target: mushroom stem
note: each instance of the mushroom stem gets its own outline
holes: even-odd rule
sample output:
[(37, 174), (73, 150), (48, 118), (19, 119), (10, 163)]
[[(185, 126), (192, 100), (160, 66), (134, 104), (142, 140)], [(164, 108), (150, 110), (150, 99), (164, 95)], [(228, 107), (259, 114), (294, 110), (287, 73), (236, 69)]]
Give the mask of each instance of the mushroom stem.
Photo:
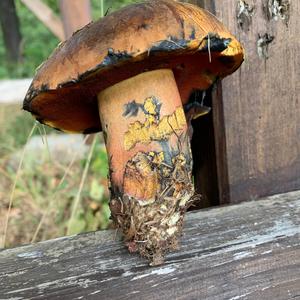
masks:
[(111, 190), (111, 197), (110, 206), (113, 220), (121, 227), (129, 250), (138, 251), (144, 256), (150, 259), (152, 265), (162, 264), (165, 253), (170, 249), (176, 248), (179, 236), (181, 232), (184, 213), (188, 202), (194, 192), (192, 181), (192, 160), (186, 121), (179, 94), (172, 70), (163, 69), (146, 72), (107, 88), (98, 94), (99, 112), (109, 158)]

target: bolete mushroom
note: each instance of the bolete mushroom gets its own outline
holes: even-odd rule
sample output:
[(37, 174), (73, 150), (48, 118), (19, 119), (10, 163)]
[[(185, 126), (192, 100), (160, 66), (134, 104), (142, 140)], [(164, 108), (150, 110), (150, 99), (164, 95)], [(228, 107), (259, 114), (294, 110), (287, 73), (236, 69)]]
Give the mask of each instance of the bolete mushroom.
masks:
[(186, 120), (182, 105), (187, 105), (190, 94), (195, 90), (206, 90), (218, 79), (230, 74), (238, 68), (243, 60), (243, 49), (240, 44), (212, 14), (196, 6), (171, 0), (152, 0), (126, 7), (84, 27), (59, 46), (50, 57), (38, 70), (24, 101), (24, 109), (31, 112), (40, 122), (67, 132), (89, 133), (103, 131), (109, 158), (110, 174), (109, 178), (111, 195), (110, 206), (113, 219), (122, 230), (129, 251), (138, 251), (150, 260), (152, 265), (162, 264), (166, 251), (176, 248), (182, 226), (184, 213), (188, 203), (194, 192), (192, 181), (192, 160)]

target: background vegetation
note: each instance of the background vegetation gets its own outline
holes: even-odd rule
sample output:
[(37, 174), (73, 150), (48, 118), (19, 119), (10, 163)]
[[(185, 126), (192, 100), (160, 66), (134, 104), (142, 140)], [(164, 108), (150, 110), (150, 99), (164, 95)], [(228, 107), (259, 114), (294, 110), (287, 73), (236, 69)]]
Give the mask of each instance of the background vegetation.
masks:
[[(18, 0), (15, 1), (20, 24), (21, 33), (23, 38), (22, 45), (23, 62), (16, 65), (9, 65), (6, 61), (1, 29), (0, 32), (0, 79), (9, 78), (17, 78), (32, 77), (36, 68), (47, 58), (59, 42), (59, 40), (35, 17), (33, 13)], [(102, 10), (109, 13), (121, 7), (137, 1), (133, 0), (104, 0), (103, 2), (104, 8), (101, 7), (102, 2), (99, 0), (91, 0), (93, 21), (94, 20), (100, 19)], [(58, 0), (42, 0), (53, 9), (53, 11), (59, 14), (58, 4)]]
[[(19, 106), (13, 105), (0, 105), (0, 241), (6, 218), (10, 198), (13, 197), (13, 204), (9, 220), (6, 246), (12, 246), (56, 237), (80, 232), (107, 228), (110, 224), (109, 217), (107, 178), (108, 167), (105, 149), (100, 134), (91, 145), (91, 159), (75, 160), (76, 152), (73, 162), (67, 165), (63, 165), (54, 158), (48, 155), (47, 144), (44, 134), (60, 134), (53, 130), (37, 124), (31, 135), (40, 135), (45, 142), (45, 153), (42, 160), (37, 160), (35, 154), (25, 150), (23, 164), (18, 171), (18, 164), (29, 134), (34, 126), (34, 122), (31, 116), (21, 110)], [(47, 58), (59, 42), (57, 38), (18, 0), (16, 0), (17, 13), (20, 21), (20, 27), (23, 39), (22, 44), (23, 62), (11, 66), (5, 59), (5, 52), (3, 40), (0, 32), (0, 79), (32, 77), (36, 68)], [(93, 17), (94, 21), (101, 17), (101, 11), (112, 11), (134, 1), (128, 0), (104, 0), (104, 7), (101, 7), (101, 0), (91, 0)], [(55, 12), (59, 15), (57, 0), (44, 0)], [(89, 170), (86, 179), (84, 180), (84, 170), (88, 163)], [(74, 212), (74, 202), (79, 196), (80, 200)], [(83, 180), (84, 184), (80, 193), (80, 187)]]

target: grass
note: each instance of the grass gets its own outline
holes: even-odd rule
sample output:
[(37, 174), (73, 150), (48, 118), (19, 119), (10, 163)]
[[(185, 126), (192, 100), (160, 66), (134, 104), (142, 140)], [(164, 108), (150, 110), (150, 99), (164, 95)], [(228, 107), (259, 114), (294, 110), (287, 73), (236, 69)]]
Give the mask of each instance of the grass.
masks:
[[(34, 242), (71, 234), (108, 228), (110, 224), (109, 218), (110, 214), (108, 203), (109, 196), (107, 182), (108, 165), (106, 152), (100, 135), (96, 137), (91, 147), (89, 157), (80, 160), (76, 159), (76, 153), (69, 164), (65, 165), (48, 156), (47, 141), (44, 134), (59, 134), (58, 132), (40, 125), (34, 128), (34, 121), (30, 115), (22, 111), (19, 106), (9, 105), (1, 105), (0, 110), (0, 245), (2, 231), (6, 232), (5, 242), (7, 247)], [(20, 1), (16, 0), (17, 11), (20, 19), (23, 41), (22, 45), (23, 61), (15, 65), (8, 65), (5, 61), (5, 54), (3, 41), (0, 31), (0, 59), (2, 63), (0, 67), (0, 78), (13, 78), (32, 77), (37, 66), (48, 57), (59, 41), (53, 35)], [(93, 19), (97, 19), (110, 8), (110, 12), (133, 1), (127, 0), (92, 0)], [(36, 154), (26, 150), (25, 146), (27, 138), (32, 135), (39, 135), (44, 141), (44, 153), (42, 160), (37, 161)], [(44, 0), (54, 11), (58, 14), (57, 0)], [(21, 152), (21, 161), (16, 159), (16, 154)]]
[[(6, 242), (6, 238), (7, 234), (8, 224), (10, 216), (16, 189), (17, 182), (18, 182), (25, 155), (25, 153), (26, 147), (24, 147), (22, 151), (22, 153), (16, 172), (11, 191), (9, 198), (9, 202), (8, 207), (7, 214), (4, 226), (3, 238), (2, 239), (2, 246), (4, 249)], [(35, 123), (32, 128), (27, 138), (26, 144), (32, 136), (37, 126), (37, 124)]]
[[(10, 147), (9, 151), (0, 146), (2, 153), (0, 157), (0, 236), (6, 226), (6, 217), (9, 209), (10, 215), (7, 228), (6, 245), (8, 247), (52, 238), (65, 235), (107, 228), (110, 224), (109, 217), (107, 178), (108, 166), (106, 153), (100, 134), (91, 147), (90, 156), (80, 160), (76, 159), (76, 152), (70, 163), (63, 165), (55, 159), (50, 160), (45, 142), (43, 160), (36, 161), (36, 154), (26, 150), (20, 140)], [(27, 119), (26, 115), (17, 113), (19, 122)], [(18, 151), (23, 153), (21, 160), (13, 158)], [(4, 116), (6, 110), (11, 112), (11, 107), (2, 108)], [(31, 133), (41, 135), (36, 127)], [(77, 209), (72, 209), (77, 198)], [(6, 134), (2, 132), (1, 136), (4, 140)], [(13, 127), (8, 123), (9, 128)], [(82, 176), (84, 171), (84, 181)]]

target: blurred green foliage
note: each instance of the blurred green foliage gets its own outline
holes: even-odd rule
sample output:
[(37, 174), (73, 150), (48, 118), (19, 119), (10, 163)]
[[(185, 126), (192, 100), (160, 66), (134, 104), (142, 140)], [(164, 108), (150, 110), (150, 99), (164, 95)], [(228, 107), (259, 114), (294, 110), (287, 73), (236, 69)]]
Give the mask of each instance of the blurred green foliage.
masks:
[[(35, 121), (29, 113), (25, 112), (23, 113), (25, 114), (18, 115), (15, 119), (11, 119), (10, 126), (7, 127), (6, 136), (6, 142), (8, 138), (9, 139), (13, 148), (20, 148), (26, 143), (28, 132), (30, 132), (33, 125)], [(44, 130), (48, 133), (52, 132), (51, 128), (44, 126)], [(33, 135), (37, 135), (44, 134), (44, 132), (35, 131)]]
[[(31, 130), (33, 126), (35, 121), (32, 117), (31, 114), (20, 110), (16, 105), (0, 106), (0, 117), (2, 118), (0, 122), (0, 157), (7, 155), (16, 150), (22, 147), (26, 142), (28, 134)], [(43, 135), (51, 133), (60, 133), (60, 132), (47, 126), (42, 126), (40, 125), (33, 135)]]
[[(10, 64), (5, 61), (5, 52), (2, 35), (2, 31), (0, 38), (0, 61), (6, 62), (0, 65), (0, 78), (16, 78), (29, 77), (33, 76), (35, 70), (41, 63), (44, 59), (48, 57), (51, 52), (59, 42), (57, 38), (33, 15), (34, 14), (18, 0), (15, 1), (20, 24), (20, 28), (22, 36), (22, 50), (23, 61), (15, 65)], [(47, 0), (53, 4), (57, 2), (53, 0), (51, 1)]]
[[(77, 195), (86, 159), (75, 161), (70, 168), (55, 160), (50, 160), (45, 146), (43, 159), (36, 160), (36, 154), (29, 151), (25, 151), (25, 157), (16, 186), (13, 207), (13, 212), (10, 218), (9, 226), (8, 245), (13, 246), (30, 242), (34, 235), (39, 223), (43, 220), (37, 235), (35, 241), (45, 240), (66, 235), (67, 228), (71, 219), (71, 229), (68, 234), (75, 234), (86, 231), (92, 231), (106, 229), (110, 223), (109, 197), (107, 183), (108, 163), (105, 148), (98, 136), (92, 157), (90, 169), (81, 193), (81, 199), (74, 218), (70, 219), (73, 204)], [(0, 157), (0, 209), (0, 214), (5, 215), (11, 186), (15, 178), (18, 161), (16, 153), (12, 156)]]
[[(27, 7), (18, 0), (15, 1), (20, 24), (20, 29), (23, 37), (22, 46), (23, 61), (17, 64), (9, 64), (6, 59), (4, 46), (1, 29), (0, 32), (0, 79), (9, 78), (24, 78), (33, 76), (36, 68), (48, 57), (59, 42), (59, 41), (36, 17)], [(121, 7), (133, 2), (138, 2), (134, 0), (103, 0), (104, 7), (101, 9), (101, 0), (91, 0), (93, 20), (98, 20), (101, 16), (101, 11), (107, 12), (111, 12)], [(55, 13), (59, 14), (58, 1), (56, 0), (43, 0)]]
[[(65, 174), (67, 167), (50, 160), (46, 154), (44, 162), (36, 162), (35, 154), (26, 152), (20, 175), (16, 187), (13, 206), (9, 224), (8, 246), (13, 246), (30, 242), (39, 223), (44, 220), (35, 240), (43, 240), (65, 235), (71, 212), (73, 202), (77, 194), (86, 160), (75, 161), (71, 169), (67, 172), (66, 177), (62, 184), (58, 184)], [(93, 153), (88, 175), (81, 196), (81, 201), (72, 224), (71, 233), (75, 234), (84, 231), (90, 231), (107, 228), (110, 223), (109, 196), (107, 184), (108, 166), (108, 160), (103, 143), (98, 139)], [(0, 31), (0, 78), (15, 78), (32, 77), (36, 69), (51, 53), (59, 41), (20, 1), (15, 0), (23, 39), (22, 46), (23, 62), (16, 65), (9, 65), (5, 59), (5, 52), (1, 30)], [(20, 152), (26, 141), (34, 122), (32, 117), (14, 106), (0, 106), (0, 214), (5, 215), (8, 206), (10, 191), (16, 177), (16, 165), (11, 163), (13, 155)], [(100, 19), (102, 11), (110, 13), (123, 6), (136, 1), (132, 0), (91, 0), (93, 19)], [(57, 0), (42, 0), (52, 8), (55, 13), (59, 14)], [(58, 132), (45, 126), (46, 133)], [(44, 131), (36, 129), (34, 134), (44, 135)], [(103, 1), (105, 7), (100, 7)]]

